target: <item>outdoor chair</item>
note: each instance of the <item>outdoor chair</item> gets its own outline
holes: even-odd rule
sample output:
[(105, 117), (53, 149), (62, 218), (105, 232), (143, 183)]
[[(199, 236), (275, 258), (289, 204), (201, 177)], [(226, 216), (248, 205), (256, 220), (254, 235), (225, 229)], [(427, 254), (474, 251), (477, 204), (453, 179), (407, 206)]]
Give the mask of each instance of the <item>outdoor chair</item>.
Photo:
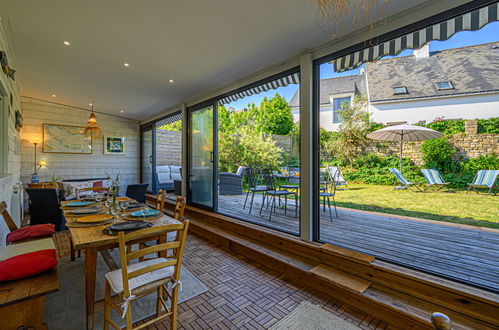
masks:
[(320, 190), (319, 193), (319, 197), (322, 198), (323, 210), (325, 213), (326, 203), (327, 200), (327, 205), (328, 207), (330, 220), (332, 223), (331, 201), (331, 197), (332, 199), (335, 212), (335, 217), (339, 217), (338, 216), (335, 200), (336, 185), (335, 181), (331, 180), (330, 181), (326, 183), (325, 188)]
[[(157, 293), (156, 314), (153, 318), (133, 329), (146, 327), (170, 316), (170, 329), (177, 329), (178, 297), (181, 284), (180, 274), (184, 245), (189, 224), (187, 220), (179, 224), (170, 224), (152, 227), (126, 234), (121, 231), (118, 235), (120, 258), (122, 268), (109, 272), (105, 274), (105, 292), (104, 329), (109, 329), (109, 324), (116, 329), (120, 329), (110, 318), (111, 307), (126, 319), (126, 329), (132, 329), (132, 302), (153, 293)], [(149, 238), (153, 241), (170, 232), (176, 232), (176, 236), (174, 241), (153, 245), (141, 245), (138, 250), (127, 252), (127, 246), (132, 241), (142, 240), (146, 242)], [(157, 253), (158, 257), (134, 263), (130, 261), (143, 258), (147, 255)], [(122, 302), (123, 312), (112, 298), (111, 289)], [(165, 299), (165, 295), (169, 298), (170, 304), (168, 305)], [(171, 282), (171, 289), (167, 287)]]
[[(286, 215), (287, 211), (287, 198), (289, 195), (293, 195), (295, 199), (295, 218), (297, 218), (298, 202), (298, 195), (296, 192), (292, 192), (288, 190), (279, 190), (274, 177), (271, 170), (265, 168), (262, 172), (262, 178), (264, 181), (267, 189), (264, 193), (264, 199), (269, 196), (272, 202), (267, 202), (267, 210), (270, 204), (270, 210), (269, 221), (271, 221), (272, 213), (275, 212), (276, 202), (276, 197), (279, 198), (279, 203), (280, 205), (281, 196), (284, 196), (285, 200), (284, 209)], [(264, 207), (263, 202), (260, 209), (260, 216)]]
[(243, 178), (245, 167), (240, 165), (236, 173), (223, 172), (219, 173), (219, 195), (243, 195), (242, 188), (243, 182)]
[(328, 166), (327, 170), (331, 178), (334, 182), (336, 186), (336, 187), (345, 185), (345, 189), (348, 189), (347, 183), (343, 176), (342, 177), (341, 171), (339, 166)]
[[(395, 176), (399, 182), (402, 186), (403, 189), (408, 189), (414, 192), (422, 192), (420, 186), (423, 182), (411, 182), (406, 179), (398, 169), (394, 168), (389, 168), (389, 169)], [(394, 188), (397, 189), (397, 187)]]
[(422, 169), (421, 171), (423, 174), (428, 184), (429, 185), (425, 188), (425, 192), (432, 189), (436, 191), (440, 191), (443, 187), (447, 187), (450, 183), (451, 182), (444, 182), (444, 181), (438, 170), (434, 169)]
[(245, 169), (245, 173), (248, 183), (248, 190), (246, 193), (245, 203), (244, 204), (243, 209), (245, 209), (248, 199), (250, 192), (251, 196), (249, 214), (251, 214), (254, 197), (255, 193), (262, 193), (262, 205), (266, 204), (265, 203), (265, 194), (263, 193), (267, 191), (267, 185), (258, 185), (258, 175), (260, 174), (258, 169), (251, 166)]
[(140, 184), (134, 184), (128, 185), (126, 191), (125, 195), (130, 198), (135, 200), (140, 203), (145, 203), (146, 199), (146, 192), (149, 184), (147, 183), (142, 183)]
[(483, 189), (487, 190), (487, 196), (492, 192), (496, 195), (496, 187), (497, 179), (499, 175), (499, 170), (479, 170), (476, 175), (472, 183), (469, 182), (467, 192), (471, 190), (475, 191), (478, 195), (479, 189)]
[(56, 231), (65, 230), (65, 219), (60, 207), (57, 190), (53, 188), (41, 189), (33, 188), (35, 189), (26, 189), (29, 199), (30, 225), (45, 224), (53, 224)]

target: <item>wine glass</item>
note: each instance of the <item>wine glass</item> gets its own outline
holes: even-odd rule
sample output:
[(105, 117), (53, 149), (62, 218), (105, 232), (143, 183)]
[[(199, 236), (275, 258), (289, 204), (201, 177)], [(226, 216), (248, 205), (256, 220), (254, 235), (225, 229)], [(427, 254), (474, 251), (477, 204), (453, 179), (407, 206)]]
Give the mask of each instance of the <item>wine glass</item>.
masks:
[(120, 203), (120, 206), (123, 211), (123, 215), (124, 214), (127, 212), (129, 206), (129, 202), (128, 201), (124, 201)]
[(103, 195), (100, 193), (96, 193), (94, 197), (96, 201), (97, 202), (99, 207), (103, 206), (102, 205)]

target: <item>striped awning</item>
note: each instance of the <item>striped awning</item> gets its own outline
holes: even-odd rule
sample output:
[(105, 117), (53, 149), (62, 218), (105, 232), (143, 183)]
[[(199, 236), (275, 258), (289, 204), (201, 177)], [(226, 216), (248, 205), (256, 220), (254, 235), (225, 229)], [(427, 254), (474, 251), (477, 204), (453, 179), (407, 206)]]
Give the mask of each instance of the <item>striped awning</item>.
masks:
[(245, 90), (237, 90), (233, 95), (226, 96), (218, 101), (218, 105), (224, 105), (235, 101), (243, 98), (249, 96), (281, 87), (287, 86), (291, 84), (300, 84), (299, 73), (294, 73), (289, 75), (288, 75), (255, 87), (252, 87)]
[(499, 7), (497, 2), (487, 6), (467, 13), (428, 27), (394, 39), (336, 59), (330, 62), (334, 67), (335, 72), (342, 72), (358, 68), (364, 63), (376, 60), (388, 55), (394, 56), (406, 49), (418, 49), (424, 46), (428, 42), (434, 40), (447, 40), (456, 33), (463, 31), (474, 31), (478, 30), (490, 22), (497, 21), (499, 16)]
[(181, 113), (177, 113), (177, 114), (172, 115), (156, 123), (156, 126), (161, 126), (167, 124), (169, 124), (182, 120), (182, 115)]

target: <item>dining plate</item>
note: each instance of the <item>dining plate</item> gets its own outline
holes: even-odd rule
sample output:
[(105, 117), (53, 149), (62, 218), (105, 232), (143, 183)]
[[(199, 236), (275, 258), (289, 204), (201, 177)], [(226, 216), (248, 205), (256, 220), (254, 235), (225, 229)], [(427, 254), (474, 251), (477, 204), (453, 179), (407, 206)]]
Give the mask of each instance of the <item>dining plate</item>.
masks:
[(160, 211), (155, 209), (149, 209), (147, 210), (142, 210), (131, 212), (130, 215), (134, 217), (145, 218), (158, 215), (159, 213), (160, 215)]
[(140, 208), (138, 207), (142, 207), (146, 204), (143, 203), (133, 202), (131, 204), (130, 202), (128, 208), (131, 209)]
[(94, 202), (90, 201), (80, 201), (76, 202), (71, 202), (66, 204), (65, 206), (73, 207), (77, 207), (86, 206), (94, 204)]
[(97, 213), (103, 210), (100, 208), (80, 208), (78, 209), (71, 210), (67, 213), (74, 214), (92, 214)]
[(82, 217), (77, 219), (77, 222), (84, 223), (93, 223), (107, 221), (112, 219), (114, 217), (111, 215), (103, 214), (100, 214), (96, 215), (90, 215)]
[(122, 222), (111, 225), (110, 228), (113, 231), (125, 231), (142, 229), (151, 226), (151, 224), (143, 221), (129, 221), (125, 222)]

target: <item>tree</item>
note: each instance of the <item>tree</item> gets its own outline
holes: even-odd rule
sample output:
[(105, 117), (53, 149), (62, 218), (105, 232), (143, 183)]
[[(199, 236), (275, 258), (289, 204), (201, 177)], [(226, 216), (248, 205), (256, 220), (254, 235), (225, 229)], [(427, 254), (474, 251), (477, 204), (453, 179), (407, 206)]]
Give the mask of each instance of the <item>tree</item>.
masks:
[(182, 130), (182, 121), (180, 120), (174, 122), (169, 124), (165, 124), (157, 127), (157, 129), (169, 131), (181, 132)]
[(266, 133), (280, 135), (288, 135), (293, 131), (294, 123), (290, 105), (287, 102), (280, 94), (276, 93), (272, 98), (268, 99), (265, 97), (261, 102), (256, 120), (256, 124)]
[(365, 95), (355, 95), (351, 106), (349, 102), (344, 102), (339, 110), (339, 114), (344, 121), (340, 125), (338, 134), (336, 139), (331, 139), (325, 142), (325, 148), (331, 155), (333, 157), (350, 164), (355, 160), (358, 155), (364, 154), (368, 145), (368, 141), (367, 134), (369, 133), (370, 125), (370, 114), (367, 110), (367, 101)]

